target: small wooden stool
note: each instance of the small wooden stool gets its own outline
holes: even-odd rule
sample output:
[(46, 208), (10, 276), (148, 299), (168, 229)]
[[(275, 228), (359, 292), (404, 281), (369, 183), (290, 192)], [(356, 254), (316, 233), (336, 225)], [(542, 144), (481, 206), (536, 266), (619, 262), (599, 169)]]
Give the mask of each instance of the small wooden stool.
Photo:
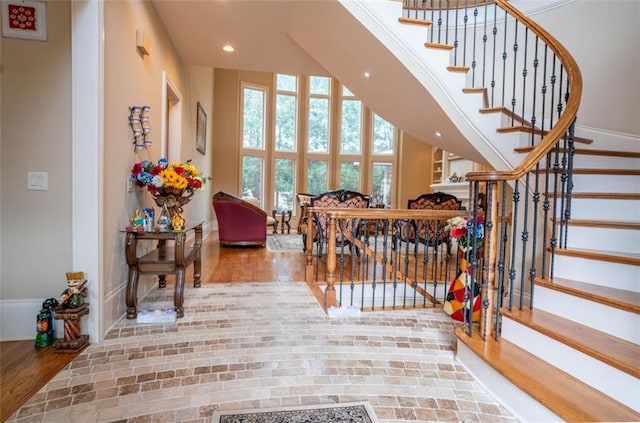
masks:
[(81, 317), (89, 313), (89, 304), (85, 303), (74, 309), (53, 309), (54, 318), (60, 320), (64, 320), (64, 339), (57, 339), (54, 343), (55, 353), (74, 353), (80, 351), (89, 345), (89, 335), (81, 335)]

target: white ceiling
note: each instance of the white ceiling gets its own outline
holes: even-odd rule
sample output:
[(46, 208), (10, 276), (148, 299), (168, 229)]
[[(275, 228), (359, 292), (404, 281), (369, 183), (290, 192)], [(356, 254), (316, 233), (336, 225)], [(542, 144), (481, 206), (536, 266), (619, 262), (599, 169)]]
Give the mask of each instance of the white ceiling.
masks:
[[(335, 0), (218, 0), (196, 1), (152, 0), (158, 13), (184, 62), (189, 65), (309, 75), (330, 75), (336, 77), (378, 114), (404, 131), (423, 141), (478, 161), (485, 161), (466, 140), (424, 88), (393, 55)], [(229, 42), (237, 49), (230, 54), (223, 51), (222, 47)], [(363, 77), (364, 70), (370, 70), (373, 75), (369, 81)], [(442, 138), (435, 139), (435, 131), (444, 134)]]
[[(289, 24), (291, 5), (300, 2), (315, 2), (319, 0), (218, 0), (194, 1), (153, 0), (156, 10), (167, 29), (183, 61), (189, 65), (206, 66), (220, 68), (303, 74), (328, 75), (327, 71), (308, 54), (289, 38), (286, 31)], [(235, 47), (234, 53), (226, 53), (221, 48), (228, 43)]]
[[(312, 75), (330, 75), (336, 77), (377, 113), (404, 131), (423, 141), (479, 162), (486, 161), (465, 138), (424, 88), (393, 55), (335, 0), (151, 0), (155, 7), (183, 61), (188, 65), (221, 68)], [(234, 53), (226, 53), (221, 49), (226, 43), (235, 46)], [(559, 0), (537, 0), (532, 4), (539, 8), (541, 4)], [(365, 70), (371, 71), (373, 75), (370, 81), (362, 77)], [(434, 137), (436, 132), (443, 134), (441, 138)]]

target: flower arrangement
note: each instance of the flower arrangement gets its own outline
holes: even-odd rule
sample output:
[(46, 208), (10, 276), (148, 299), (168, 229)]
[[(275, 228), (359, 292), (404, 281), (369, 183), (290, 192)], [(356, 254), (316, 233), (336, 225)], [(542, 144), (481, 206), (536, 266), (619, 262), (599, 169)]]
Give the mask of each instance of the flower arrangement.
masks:
[(476, 245), (479, 246), (482, 244), (482, 240), (484, 236), (484, 217), (478, 214), (476, 226), (473, 221), (469, 221), (465, 218), (461, 217), (455, 217), (447, 220), (447, 224), (445, 230), (449, 233), (451, 237), (456, 239), (458, 246), (464, 249), (468, 248), (472, 244), (472, 240), (468, 233), (475, 225), (475, 231)]
[(166, 158), (160, 158), (156, 164), (148, 160), (145, 160), (134, 164), (131, 170), (130, 175), (131, 180), (134, 185), (141, 188), (145, 188), (155, 197), (173, 195), (183, 197), (190, 197), (196, 192), (201, 190), (209, 177), (203, 177), (195, 165), (189, 160), (183, 163), (172, 162), (170, 165)]

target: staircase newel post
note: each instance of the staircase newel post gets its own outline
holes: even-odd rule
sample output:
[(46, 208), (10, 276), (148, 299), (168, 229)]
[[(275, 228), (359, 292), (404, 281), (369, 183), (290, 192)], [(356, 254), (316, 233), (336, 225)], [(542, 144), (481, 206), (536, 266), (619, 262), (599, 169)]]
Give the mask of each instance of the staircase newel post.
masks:
[[(493, 182), (486, 182), (486, 193), (487, 203), (485, 213), (485, 242), (486, 248), (484, 249), (486, 290), (484, 290), (485, 298), (482, 298), (483, 309), (486, 313), (480, 320), (480, 329), (484, 339), (493, 335), (494, 327), (492, 323), (495, 310), (496, 302), (494, 297), (496, 290), (496, 264), (498, 247), (497, 238), (497, 230), (495, 224), (498, 218), (498, 207), (497, 184)], [(496, 304), (500, 304), (499, 300)]]
[(336, 262), (336, 219), (334, 215), (328, 212), (328, 232), (327, 237), (328, 241), (327, 252), (327, 286), (325, 292), (325, 297), (324, 306), (325, 310), (332, 306), (337, 306), (336, 297), (335, 284), (336, 276), (335, 278)]
[(313, 226), (314, 224), (312, 215), (313, 215), (312, 211), (307, 207), (306, 216), (301, 218), (306, 218), (306, 229), (305, 227), (306, 236), (304, 240), (305, 244), (305, 259), (306, 257), (305, 276), (306, 282), (311, 285), (316, 283), (318, 281), (314, 281), (313, 256)]

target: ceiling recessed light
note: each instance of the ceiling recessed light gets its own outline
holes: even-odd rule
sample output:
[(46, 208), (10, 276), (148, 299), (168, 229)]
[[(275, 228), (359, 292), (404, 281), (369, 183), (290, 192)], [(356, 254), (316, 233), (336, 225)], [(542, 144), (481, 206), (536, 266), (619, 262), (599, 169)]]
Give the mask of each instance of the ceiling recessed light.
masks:
[(235, 50), (234, 47), (229, 44), (223, 46), (223, 50), (226, 52), (233, 52)]
[(442, 136), (440, 132), (435, 132), (435, 136), (439, 138)]
[(366, 78), (370, 78), (371, 74), (370, 76), (370, 72), (366, 71), (364, 73), (364, 77)]

